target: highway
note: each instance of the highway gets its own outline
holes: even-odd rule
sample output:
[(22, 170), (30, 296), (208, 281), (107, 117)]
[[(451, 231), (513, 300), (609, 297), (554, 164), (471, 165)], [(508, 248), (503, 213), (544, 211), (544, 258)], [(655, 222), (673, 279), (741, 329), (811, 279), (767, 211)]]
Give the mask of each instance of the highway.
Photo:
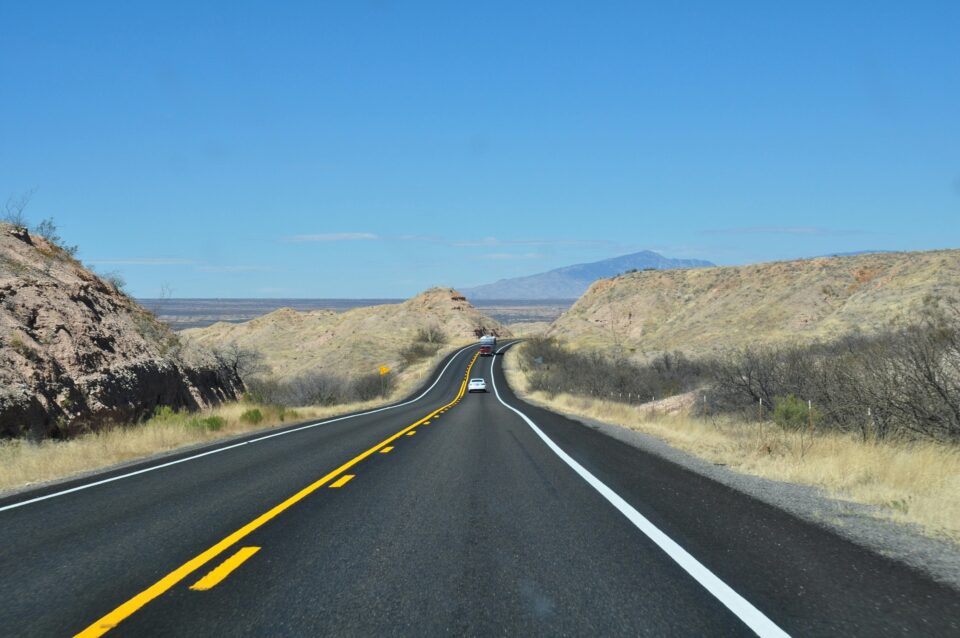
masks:
[[(517, 398), (503, 379), (500, 356), (478, 358), (473, 346), (453, 354), (439, 366), (420, 396), (388, 409), (262, 433), (0, 500), (0, 636), (27, 636), (618, 635), (643, 636), (960, 636), (960, 594), (920, 573), (729, 488)], [(467, 377), (485, 377), (489, 393), (465, 394)]]

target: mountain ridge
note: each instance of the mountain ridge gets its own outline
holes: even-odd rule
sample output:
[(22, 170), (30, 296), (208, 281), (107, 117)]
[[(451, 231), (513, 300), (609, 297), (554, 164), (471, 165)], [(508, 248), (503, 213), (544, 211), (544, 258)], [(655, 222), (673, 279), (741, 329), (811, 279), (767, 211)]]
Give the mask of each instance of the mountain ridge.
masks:
[(895, 322), (913, 317), (929, 298), (960, 298), (960, 249), (919, 252), (877, 253), (695, 269), (632, 273), (596, 282), (546, 333), (575, 347), (611, 351), (637, 358), (678, 350), (691, 354), (715, 354), (731, 349), (777, 343), (799, 343), (832, 340), (852, 333), (875, 334), (888, 329)]
[(632, 270), (652, 269), (661, 270), (708, 267), (713, 266), (711, 262), (693, 259), (673, 259), (647, 250), (598, 261), (574, 264), (527, 276), (502, 279), (492, 283), (462, 289), (465, 296), (473, 300), (496, 299), (506, 300), (519, 299), (575, 299), (583, 295), (593, 282)]

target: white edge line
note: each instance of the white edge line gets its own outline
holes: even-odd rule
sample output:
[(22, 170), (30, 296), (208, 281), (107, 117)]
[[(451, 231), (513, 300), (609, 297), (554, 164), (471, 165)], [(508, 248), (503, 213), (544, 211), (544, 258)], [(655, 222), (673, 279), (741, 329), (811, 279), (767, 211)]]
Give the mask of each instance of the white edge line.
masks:
[[(683, 569), (759, 636), (789, 638), (788, 634), (725, 583), (647, 519), (625, 500), (582, 466), (559, 447), (524, 413), (504, 401), (498, 391), (493, 368), (494, 361), (491, 361), (491, 378), (496, 396), (500, 403), (520, 416), (554, 453), (596, 490)], [(515, 343), (513, 342), (502, 347), (497, 354)]]
[(86, 484), (23, 501), (0, 507), (0, 512), (17, 508), (34, 503), (135, 476), (175, 465), (280, 436), (293, 433), (344, 420), (376, 413), (401, 407), (419, 401), (437, 385), (455, 359), (462, 353), (476, 344), (470, 344), (457, 351), (443, 368), (434, 382), (418, 396), (405, 402), (393, 405), (313, 423), (249, 440), (200, 453), (187, 457)]

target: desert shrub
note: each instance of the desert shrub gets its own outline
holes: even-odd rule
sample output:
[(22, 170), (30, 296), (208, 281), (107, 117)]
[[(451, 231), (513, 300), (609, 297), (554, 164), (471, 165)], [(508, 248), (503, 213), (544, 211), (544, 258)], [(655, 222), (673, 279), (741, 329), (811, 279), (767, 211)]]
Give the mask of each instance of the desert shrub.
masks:
[(61, 249), (68, 257), (74, 258), (78, 250), (78, 246), (65, 244), (53, 219), (49, 217), (35, 225), (31, 232), (44, 237), (47, 241)]
[(442, 344), (447, 343), (447, 336), (437, 325), (431, 325), (430, 326), (422, 327), (417, 330), (415, 341), (401, 349), (399, 353), (405, 364), (410, 365), (436, 354)]
[(177, 416), (177, 413), (170, 406), (164, 405), (158, 405), (154, 410), (152, 418), (158, 421), (166, 421), (171, 420)]
[(117, 271), (112, 271), (100, 275), (103, 280), (111, 286), (118, 292), (122, 294), (126, 294), (126, 281)]
[(401, 349), (399, 354), (406, 364), (409, 365), (434, 355), (437, 351), (437, 346), (421, 342), (409, 344), (409, 345)]
[(263, 415), (259, 409), (251, 409), (242, 413), (239, 418), (243, 422), (254, 425), (259, 424), (263, 419)]
[(446, 334), (437, 325), (431, 325), (429, 326), (420, 328), (417, 332), (417, 340), (423, 343), (436, 344), (442, 344), (446, 343), (448, 339)]
[(785, 397), (777, 397), (774, 402), (773, 420), (782, 428), (788, 430), (799, 430), (817, 422), (819, 418), (817, 409), (807, 402), (800, 399), (793, 395), (789, 395)]
[(226, 423), (224, 417), (214, 416), (204, 418), (196, 417), (189, 420), (188, 423), (191, 427), (212, 431), (217, 431), (223, 428)]

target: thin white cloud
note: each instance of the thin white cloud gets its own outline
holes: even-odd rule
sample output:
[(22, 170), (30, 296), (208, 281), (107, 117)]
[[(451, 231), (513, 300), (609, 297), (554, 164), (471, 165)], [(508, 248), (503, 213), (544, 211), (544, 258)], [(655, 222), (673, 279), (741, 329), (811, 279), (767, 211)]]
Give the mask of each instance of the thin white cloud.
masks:
[(851, 236), (872, 234), (871, 231), (860, 229), (834, 229), (810, 226), (757, 226), (748, 227), (702, 230), (699, 234), (710, 235), (756, 235), (761, 234), (803, 236)]
[(142, 258), (104, 259), (86, 259), (88, 263), (100, 265), (133, 265), (156, 266), (168, 266), (191, 265), (198, 263), (194, 260), (173, 258), (159, 258), (145, 257)]
[(246, 265), (227, 265), (225, 266), (199, 266), (196, 270), (201, 272), (218, 273), (233, 273), (256, 272), (272, 272), (276, 269), (270, 267)]
[(343, 233), (330, 233), (308, 234), (296, 235), (285, 238), (287, 241), (296, 242), (325, 242), (352, 241), (377, 240), (381, 237), (373, 233), (359, 232), (345, 232)]

